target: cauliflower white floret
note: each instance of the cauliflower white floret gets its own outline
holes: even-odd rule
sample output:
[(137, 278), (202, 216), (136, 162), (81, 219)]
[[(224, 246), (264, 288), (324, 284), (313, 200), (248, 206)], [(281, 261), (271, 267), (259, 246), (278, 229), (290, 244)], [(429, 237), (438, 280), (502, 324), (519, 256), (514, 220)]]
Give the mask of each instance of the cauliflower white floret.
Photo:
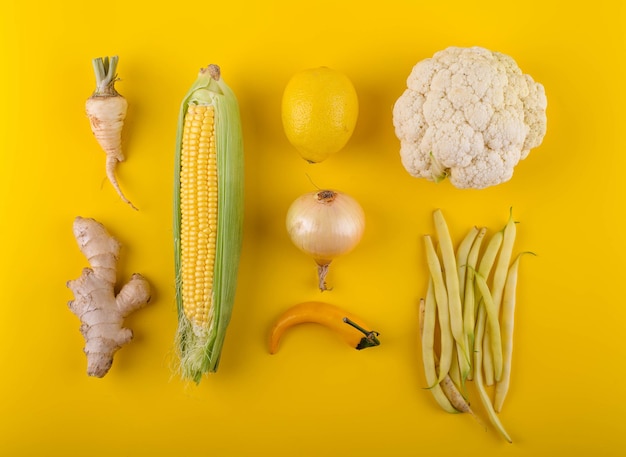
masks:
[(437, 182), (448, 177), (455, 187), (479, 189), (509, 181), (519, 161), (527, 157), (531, 149), (540, 146), (546, 132), (546, 112), (547, 102), (544, 87), (522, 72), (516, 63), (510, 56), (480, 47), (449, 47), (416, 64), (407, 80), (407, 88), (395, 103), (393, 110), (393, 124), (399, 141), (402, 164), (411, 175)]

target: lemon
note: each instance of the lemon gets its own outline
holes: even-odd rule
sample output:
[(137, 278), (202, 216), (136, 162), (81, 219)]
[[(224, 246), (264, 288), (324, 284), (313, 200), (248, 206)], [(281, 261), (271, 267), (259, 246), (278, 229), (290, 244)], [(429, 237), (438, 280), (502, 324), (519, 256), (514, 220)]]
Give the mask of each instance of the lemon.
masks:
[(306, 161), (313, 163), (321, 162), (344, 147), (352, 135), (358, 118), (358, 100), (356, 91), (351, 81), (345, 74), (327, 67), (319, 67), (304, 70), (294, 74), (285, 87), (282, 100), (282, 120), (285, 133), (289, 141)]

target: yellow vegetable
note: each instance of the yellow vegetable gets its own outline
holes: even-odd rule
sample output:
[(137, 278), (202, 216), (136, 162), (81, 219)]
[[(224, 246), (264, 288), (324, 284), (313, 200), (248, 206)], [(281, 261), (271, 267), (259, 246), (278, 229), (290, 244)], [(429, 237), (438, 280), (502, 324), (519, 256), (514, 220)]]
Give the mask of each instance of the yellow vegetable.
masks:
[(359, 350), (380, 345), (378, 338), (379, 333), (375, 331), (365, 330), (370, 327), (358, 316), (332, 304), (316, 301), (310, 301), (297, 304), (284, 311), (276, 320), (272, 327), (270, 335), (269, 348), (271, 355), (277, 352), (282, 335), (289, 329), (297, 325), (307, 323), (314, 323), (322, 325), (334, 331), (339, 335), (352, 347)]
[(182, 377), (199, 382), (203, 374), (217, 371), (221, 352), (235, 297), (238, 267), (242, 242), (243, 212), (243, 144), (238, 104), (234, 94), (221, 78), (219, 66), (210, 65), (200, 71), (197, 79), (185, 97), (181, 107), (177, 140), (174, 209), (176, 292), (179, 328), (176, 336)]
[(318, 163), (344, 148), (353, 133), (358, 117), (358, 99), (356, 91), (351, 81), (345, 74), (327, 67), (318, 67), (304, 70), (294, 75), (287, 84), (282, 99), (282, 120), (285, 133), (290, 142), (305, 160), (312, 163)]

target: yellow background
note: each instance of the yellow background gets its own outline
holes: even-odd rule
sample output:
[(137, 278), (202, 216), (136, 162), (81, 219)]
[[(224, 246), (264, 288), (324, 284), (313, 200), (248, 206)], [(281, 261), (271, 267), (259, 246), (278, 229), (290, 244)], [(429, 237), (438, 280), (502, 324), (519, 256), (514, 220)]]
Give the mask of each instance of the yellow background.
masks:
[[(2, 298), (0, 302), (0, 456), (143, 456), (206, 455), (225, 456), (622, 455), (626, 430), (624, 394), (624, 243), (626, 16), (624, 2), (426, 2), (389, 0), (381, 3), (345, 2), (227, 1), (223, 2), (71, 1), (7, 1), (0, 16), (0, 186)], [(217, 62), (240, 101), (246, 151), (246, 221), (239, 289), (219, 371), (196, 386), (181, 382), (170, 370), (176, 318), (173, 296), (172, 188), (174, 145), (179, 104), (200, 67)], [(442, 207), (456, 241), (475, 223), (496, 230), (505, 223), (511, 206), (519, 223), (516, 250), (533, 250), (539, 256), (523, 260), (520, 278), (512, 388), (501, 418), (515, 443), (510, 445), (468, 416), (450, 416), (440, 410), (424, 387), (417, 340), (417, 299), (424, 294), (426, 273), (421, 236), (432, 231), (431, 210)], [(519, 165), (511, 182), (477, 192), (411, 178), (401, 166), (390, 111), (414, 63), (450, 45), (479, 45), (512, 55), (523, 70), (545, 85), (548, 98), (548, 132), (543, 144)], [(72, 237), (71, 224), (75, 215), (97, 218), (124, 244), (119, 269), (120, 283), (138, 270), (154, 284), (153, 302), (126, 320), (136, 339), (117, 353), (111, 372), (104, 379), (88, 379), (78, 319), (66, 308), (71, 295), (65, 281), (78, 277), (86, 264)], [(354, 136), (343, 151), (320, 165), (306, 165), (287, 142), (280, 122), (280, 99), (287, 80), (296, 71), (323, 64), (348, 73), (359, 94), (360, 116)], [(286, 209), (297, 196), (312, 189), (312, 184), (347, 191), (362, 203), (368, 222), (360, 247), (332, 264), (329, 282), (335, 289), (319, 296), (313, 262), (292, 245), (283, 226)], [(104, 156), (92, 137), (83, 106), (94, 87), (91, 58), (119, 54), (119, 89), (131, 105), (123, 136), (127, 161), (118, 167), (120, 184), (139, 209), (136, 213), (118, 199), (104, 175)], [(268, 329), (278, 312), (300, 301), (320, 298), (353, 310), (381, 332), (381, 347), (355, 352), (322, 327), (304, 326), (287, 335), (278, 354), (270, 357), (265, 346)]]

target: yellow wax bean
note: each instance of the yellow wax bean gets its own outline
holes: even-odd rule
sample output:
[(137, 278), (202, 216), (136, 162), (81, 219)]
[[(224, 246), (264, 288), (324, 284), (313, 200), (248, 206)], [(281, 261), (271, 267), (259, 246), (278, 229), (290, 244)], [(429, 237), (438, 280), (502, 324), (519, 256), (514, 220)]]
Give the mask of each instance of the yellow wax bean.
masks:
[(430, 280), (426, 296), (426, 299), (420, 300), (419, 321), (422, 346), (422, 361), (424, 366), (426, 381), (429, 389), (438, 404), (448, 413), (455, 413), (457, 412), (444, 393), (438, 380), (437, 369), (437, 358), (435, 352), (434, 345), (436, 322), (436, 301), (434, 295), (432, 280)]
[[(480, 261), (477, 272), (482, 275), (486, 281), (490, 274), (503, 242), (504, 235), (503, 231), (497, 231), (491, 238)], [(492, 355), (488, 345), (483, 349), (483, 357), (482, 361), (484, 366), (483, 371), (493, 372), (493, 366)], [(477, 295), (475, 301), (480, 300), (480, 290), (476, 290)], [(490, 375), (490, 379), (494, 378)]]
[[(512, 255), (513, 248), (516, 236), (516, 224), (513, 219), (511, 211), (508, 221), (503, 230), (503, 238), (501, 247), (497, 262), (493, 274), (493, 279), (491, 288), (491, 292), (496, 311), (499, 315), (503, 291)], [(485, 383), (489, 386), (493, 385), (494, 381), (494, 371), (490, 352), (486, 349), (490, 347), (490, 332), (487, 328), (484, 341), (485, 352), (484, 365)]]
[(432, 239), (429, 235), (425, 235), (424, 238), (428, 266), (433, 283), (434, 295), (437, 303), (437, 307), (440, 329), (441, 347), (440, 364), (438, 381), (441, 382), (449, 372), (452, 360), (454, 343), (454, 339), (450, 325), (450, 320), (448, 302), (448, 296), (442, 271), (441, 264), (437, 255)]
[(502, 304), (501, 332), (503, 348), (503, 368), (501, 380), (496, 383), (494, 391), (494, 407), (497, 412), (500, 412), (509, 389), (512, 362), (513, 342), (514, 318), (516, 303), (516, 292), (518, 276), (519, 264), (522, 253), (516, 257), (509, 269), (504, 289)]
[(463, 300), (465, 288), (466, 273), (469, 253), (479, 232), (478, 228), (474, 226), (468, 232), (459, 245), (456, 256), (457, 258), (457, 267), (459, 279), (459, 288), (461, 297)]
[(493, 301), (492, 296), (484, 277), (479, 272), (475, 276), (475, 282), (481, 294), (482, 301), (487, 313), (487, 327), (491, 333), (490, 343), (490, 347), (493, 359), (494, 376), (497, 382), (501, 379), (503, 361), (500, 326), (498, 316)]
[[(464, 330), (467, 346), (469, 348), (473, 348), (474, 344), (475, 314), (475, 297), (474, 276), (479, 254), (487, 229), (483, 227), (479, 229), (468, 255), (466, 269), (466, 278), (464, 294), (464, 314), (463, 318), (464, 326)], [(472, 368), (471, 366), (468, 375), (468, 379), (472, 379)]]
[(438, 239), (441, 252), (441, 256), (445, 274), (445, 284), (447, 292), (450, 322), (452, 334), (457, 346), (459, 355), (458, 357), (461, 371), (464, 378), (469, 371), (469, 352), (465, 343), (463, 324), (463, 314), (456, 258), (452, 241), (446, 221), (441, 210), (437, 209), (433, 214), (435, 228)]
[(485, 330), (485, 325), (487, 320), (486, 309), (484, 305), (484, 301), (480, 300), (478, 307), (474, 352), (474, 371), (475, 383), (482, 403), (492, 424), (510, 444), (512, 440), (500, 420), (495, 410), (483, 383), (482, 368), (482, 341)]

